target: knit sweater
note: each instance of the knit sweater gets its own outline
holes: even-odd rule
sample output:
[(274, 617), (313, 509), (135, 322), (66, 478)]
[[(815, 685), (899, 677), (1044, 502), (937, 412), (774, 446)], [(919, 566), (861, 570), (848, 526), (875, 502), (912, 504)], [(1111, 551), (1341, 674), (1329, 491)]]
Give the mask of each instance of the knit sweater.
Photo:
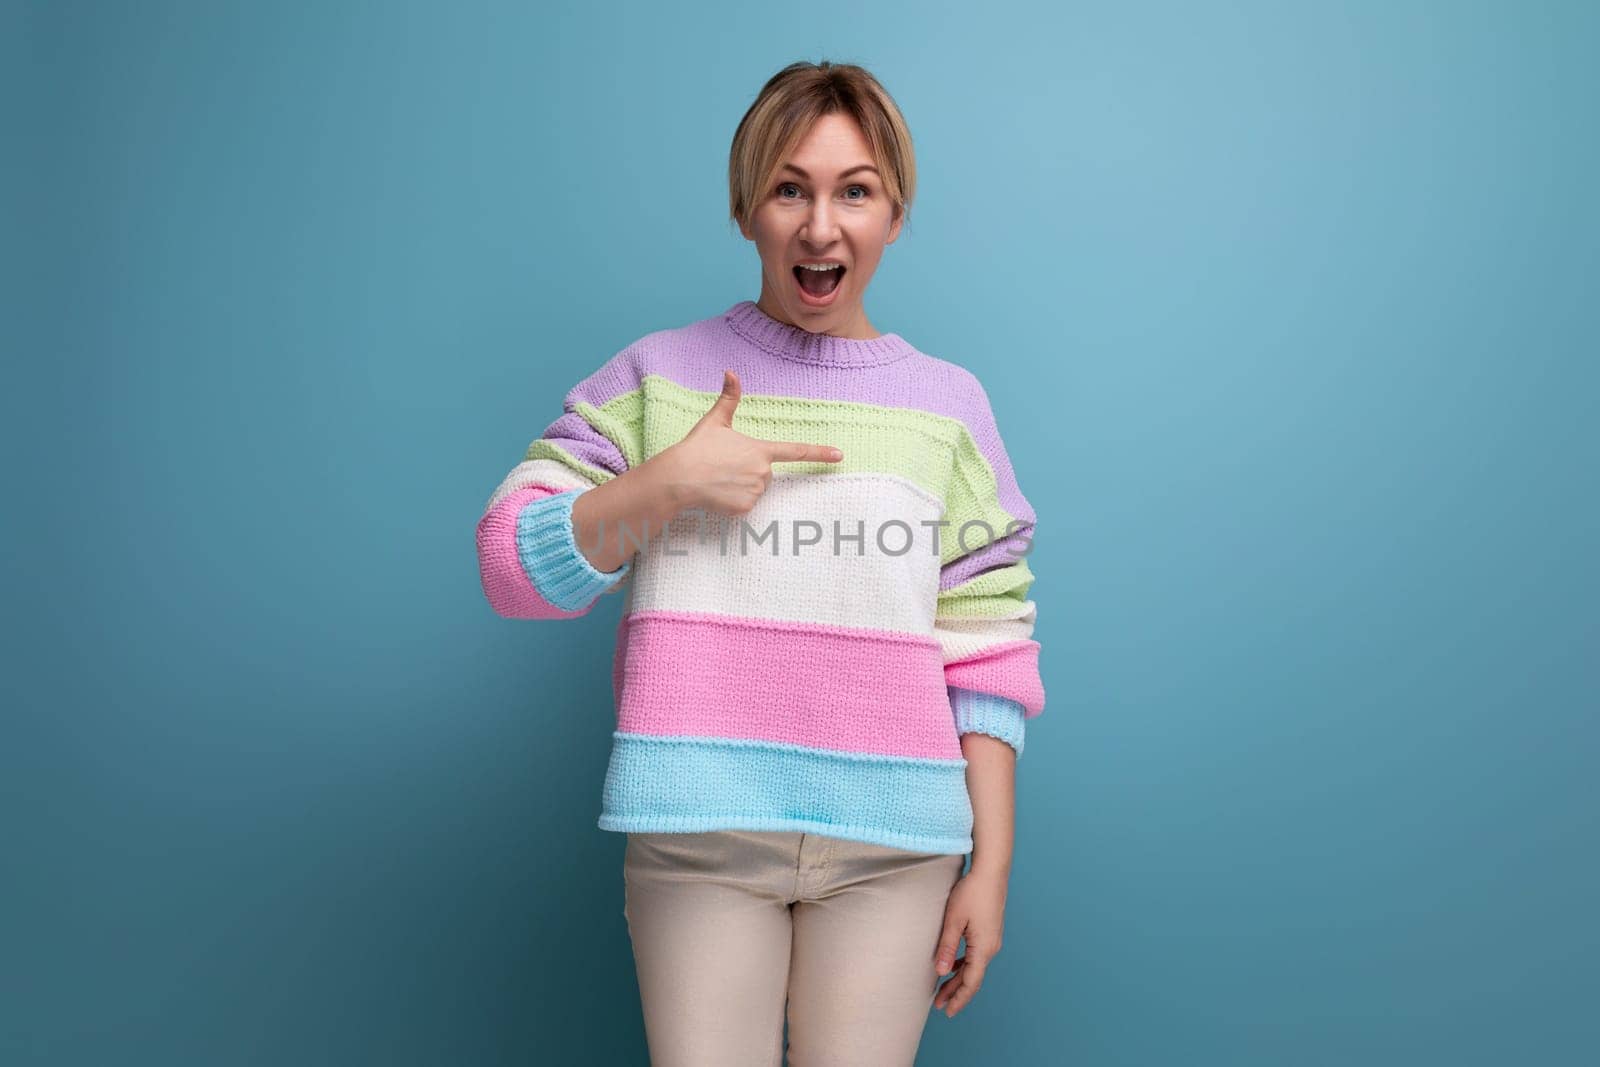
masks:
[[(895, 332), (860, 340), (815, 333), (778, 321), (747, 299), (708, 319), (646, 335), (620, 351), (567, 392), (563, 408), (491, 494), (475, 531), (482, 587), (494, 611), (508, 618), (554, 620), (583, 616), (606, 594), (624, 594), (611, 675), (616, 719), (598, 826), (621, 832), (803, 831), (929, 853), (969, 853), (973, 821), (960, 736), (981, 731), (1024, 751), (1024, 724), (1044, 708), (1028, 561), (1036, 515), (1019, 488), (985, 391), (969, 370), (919, 351)], [(600, 572), (578, 551), (570, 513), (578, 495), (627, 472), (683, 438), (721, 394), (724, 367), (736, 371), (742, 389), (732, 428), (751, 437), (837, 446), (842, 462), (774, 462), (770, 484), (748, 515), (683, 512), (614, 572)]]

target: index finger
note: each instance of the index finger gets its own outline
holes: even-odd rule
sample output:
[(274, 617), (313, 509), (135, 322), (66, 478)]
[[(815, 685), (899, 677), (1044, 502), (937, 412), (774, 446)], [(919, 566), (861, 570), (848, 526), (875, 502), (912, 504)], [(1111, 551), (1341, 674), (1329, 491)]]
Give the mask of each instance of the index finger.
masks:
[(843, 459), (842, 453), (837, 447), (815, 444), (780, 441), (766, 441), (769, 460), (773, 462), (837, 462)]

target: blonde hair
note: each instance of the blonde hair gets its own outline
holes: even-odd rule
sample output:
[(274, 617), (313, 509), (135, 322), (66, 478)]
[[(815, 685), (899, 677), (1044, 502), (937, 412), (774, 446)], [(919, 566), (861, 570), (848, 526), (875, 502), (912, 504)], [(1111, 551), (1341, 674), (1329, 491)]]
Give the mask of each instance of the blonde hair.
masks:
[(840, 112), (855, 119), (867, 141), (896, 218), (908, 217), (915, 190), (915, 160), (910, 132), (896, 103), (874, 76), (860, 65), (802, 61), (790, 64), (769, 79), (739, 123), (732, 142), (729, 159), (730, 218), (747, 229), (769, 182), (818, 118)]

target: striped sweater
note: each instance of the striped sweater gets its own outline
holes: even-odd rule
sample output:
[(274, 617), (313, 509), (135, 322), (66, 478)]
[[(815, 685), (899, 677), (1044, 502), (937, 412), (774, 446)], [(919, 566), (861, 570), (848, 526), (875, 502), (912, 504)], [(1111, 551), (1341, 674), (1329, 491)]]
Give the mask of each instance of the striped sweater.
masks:
[[(606, 593), (624, 594), (611, 676), (616, 719), (598, 826), (621, 832), (686, 832), (724, 829), (806, 831), (920, 852), (968, 853), (973, 822), (960, 736), (982, 731), (1023, 752), (1024, 723), (1044, 708), (1027, 559), (1036, 516), (1017, 484), (986, 394), (970, 371), (919, 351), (894, 332), (863, 340), (818, 334), (775, 320), (748, 299), (711, 318), (642, 336), (572, 388), (563, 409), (494, 491), (476, 527), (482, 589), (497, 614), (522, 620), (582, 617)], [(844, 452), (838, 463), (780, 462), (754, 510), (738, 518), (685, 511), (614, 572), (598, 572), (575, 545), (570, 511), (577, 495), (633, 468), (684, 437), (720, 395), (725, 367), (736, 371), (742, 388), (733, 428), (751, 437), (834, 445)]]

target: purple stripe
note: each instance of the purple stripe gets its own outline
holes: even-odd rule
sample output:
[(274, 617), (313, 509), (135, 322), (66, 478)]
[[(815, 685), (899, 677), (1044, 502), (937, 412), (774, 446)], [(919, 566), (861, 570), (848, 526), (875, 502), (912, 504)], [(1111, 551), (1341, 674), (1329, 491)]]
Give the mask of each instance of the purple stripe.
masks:
[[(691, 390), (719, 393), (725, 367), (737, 373), (744, 393), (771, 394), (822, 400), (841, 400), (920, 410), (962, 421), (996, 474), (999, 505), (1011, 516), (1032, 526), (1037, 516), (1020, 491), (984, 390), (968, 370), (910, 347), (909, 356), (876, 365), (837, 365), (780, 357), (750, 341), (730, 324), (730, 318), (748, 324), (760, 313), (751, 301), (741, 301), (722, 313), (682, 327), (652, 332), (629, 345), (568, 393), (568, 405), (579, 400), (598, 406), (636, 388), (643, 376), (653, 373)], [(600, 466), (621, 460), (619, 455)]]
[[(1034, 527), (1031, 522), (1012, 535), (999, 537), (988, 545), (952, 561), (941, 569), (939, 587), (941, 591), (950, 589), (984, 571), (1012, 565), (1024, 559), (1030, 547), (1025, 538), (1032, 538)], [(981, 529), (975, 527), (969, 536), (974, 541), (981, 535)]]
[(582, 463), (608, 471), (614, 475), (619, 475), (628, 469), (628, 464), (620, 451), (612, 441), (601, 434), (576, 412), (567, 412), (549, 425), (539, 437), (557, 444)]

